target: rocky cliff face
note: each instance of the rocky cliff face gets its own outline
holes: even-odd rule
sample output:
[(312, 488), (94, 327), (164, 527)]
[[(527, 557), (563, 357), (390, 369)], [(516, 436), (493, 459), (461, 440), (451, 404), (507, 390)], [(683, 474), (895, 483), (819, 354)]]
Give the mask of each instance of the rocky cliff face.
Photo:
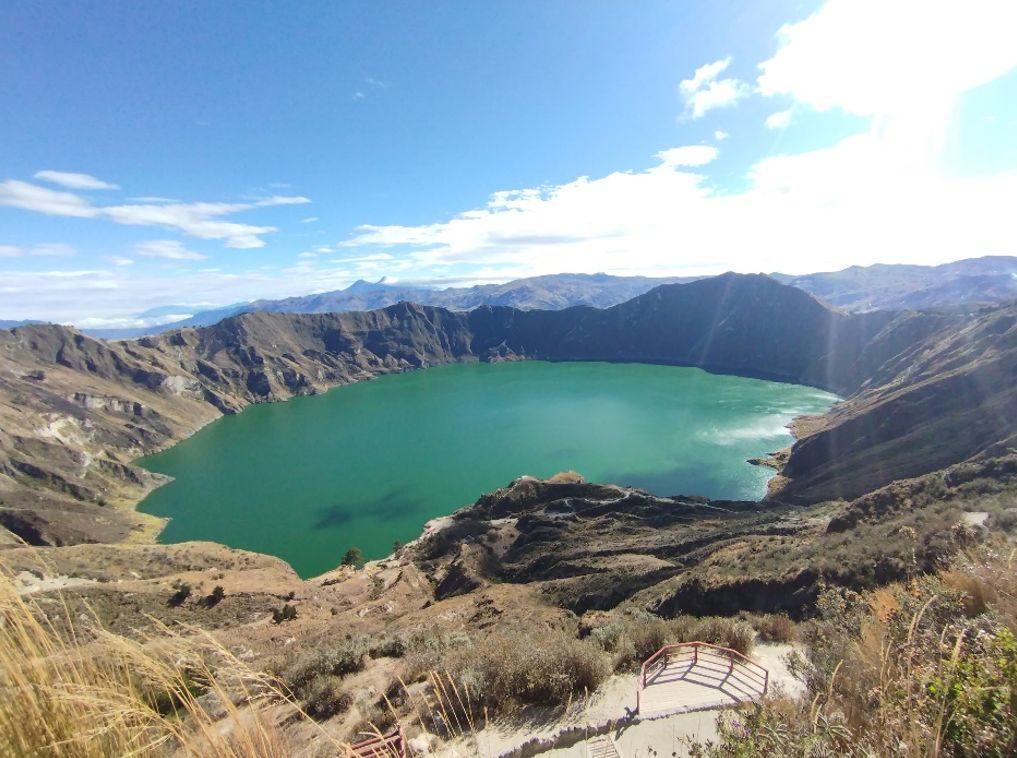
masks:
[(810, 503), (818, 499), (853, 498), (895, 480), (913, 477), (977, 456), (1002, 454), (1017, 445), (1017, 305), (984, 310), (973, 318), (958, 324), (949, 320), (882, 363), (860, 390), (826, 414), (820, 427), (794, 444), (784, 472), (789, 481), (781, 496)]
[(58, 326), (26, 326), (0, 333), (0, 525), (36, 543), (116, 541), (149, 535), (155, 524), (130, 509), (159, 479), (129, 465), (132, 459), (183, 438), (220, 414), (236, 412), (252, 403), (277, 401), (384, 374), (457, 361), (521, 359), (639, 361), (695, 366), (711, 370), (815, 385), (852, 396), (810, 427), (791, 453), (783, 496), (802, 502), (857, 495), (898, 478), (930, 471), (1004, 443), (1014, 427), (1014, 308), (982, 312), (975, 318), (917, 313), (848, 315), (829, 310), (806, 293), (762, 276), (728, 275), (686, 284), (666, 285), (607, 310), (580, 307), (551, 312), (486, 306), (464, 313), (403, 303), (373, 312), (332, 314), (242, 314), (209, 327), (180, 330), (132, 342), (105, 343)]

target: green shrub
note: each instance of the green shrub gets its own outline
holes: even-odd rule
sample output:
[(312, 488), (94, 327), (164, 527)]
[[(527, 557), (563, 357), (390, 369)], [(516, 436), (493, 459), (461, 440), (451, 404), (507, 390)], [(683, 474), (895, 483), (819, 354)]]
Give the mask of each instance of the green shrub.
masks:
[(302, 689), (301, 694), (305, 709), (309, 716), (320, 719), (326, 719), (348, 710), (353, 703), (353, 697), (351, 693), (344, 691), (341, 677), (326, 674), (310, 679)]
[(273, 622), (277, 624), (297, 618), (297, 611), (295, 607), (287, 603), (282, 608), (274, 609), (272, 612)]
[(1017, 532), (1017, 508), (1008, 508), (996, 514), (991, 517), (990, 524), (993, 528), (1008, 532)]
[(341, 565), (346, 566), (357, 567), (363, 564), (364, 560), (363, 554), (360, 548), (356, 547), (350, 547), (346, 552), (342, 558)]
[(223, 600), (225, 596), (224, 588), (220, 585), (216, 585), (210, 594), (206, 597), (204, 602), (207, 607), (213, 607)]
[(187, 583), (178, 581), (174, 584), (175, 592), (171, 596), (167, 602), (168, 607), (177, 607), (183, 604), (191, 595), (193, 590), (191, 585)]

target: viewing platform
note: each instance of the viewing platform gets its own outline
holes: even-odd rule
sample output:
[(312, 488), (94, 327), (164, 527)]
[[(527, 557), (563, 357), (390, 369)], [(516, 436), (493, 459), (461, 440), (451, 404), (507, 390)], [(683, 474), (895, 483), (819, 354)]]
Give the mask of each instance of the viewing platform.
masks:
[(643, 663), (637, 684), (636, 709), (639, 718), (645, 719), (698, 710), (734, 705), (758, 699), (765, 695), (769, 686), (769, 673), (767, 669), (734, 650), (696, 641), (664, 646)]

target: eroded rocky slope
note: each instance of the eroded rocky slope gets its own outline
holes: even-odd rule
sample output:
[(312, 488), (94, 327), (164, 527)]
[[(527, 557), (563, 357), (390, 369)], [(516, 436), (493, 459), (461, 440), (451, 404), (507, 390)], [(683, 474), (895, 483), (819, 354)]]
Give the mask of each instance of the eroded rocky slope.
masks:
[(1003, 454), (1017, 446), (1017, 305), (988, 309), (961, 324), (948, 320), (940, 328), (886, 360), (856, 393), (824, 415), (818, 428), (795, 444), (783, 473), (789, 481), (781, 496), (801, 502), (835, 498), (854, 498), (898, 479), (909, 478), (978, 456)]
[(1006, 445), (1014, 427), (1014, 364), (1017, 347), (1013, 307), (967, 315), (933, 313), (847, 315), (828, 309), (806, 293), (762, 276), (727, 275), (691, 283), (664, 286), (607, 310), (582, 307), (550, 312), (486, 306), (464, 313), (403, 303), (372, 312), (333, 314), (242, 314), (209, 327), (186, 329), (132, 342), (105, 343), (60, 326), (26, 326), (0, 333), (0, 525), (32, 543), (57, 544), (149, 538), (156, 524), (130, 509), (159, 479), (130, 465), (132, 459), (177, 441), (224, 413), (235, 413), (251, 403), (276, 401), (387, 373), (458, 361), (527, 359), (639, 361), (699, 366), (705, 369), (816, 385), (851, 397), (824, 417), (799, 426), (801, 436), (786, 467), (782, 496), (802, 503), (857, 496), (903, 476), (918, 475)]

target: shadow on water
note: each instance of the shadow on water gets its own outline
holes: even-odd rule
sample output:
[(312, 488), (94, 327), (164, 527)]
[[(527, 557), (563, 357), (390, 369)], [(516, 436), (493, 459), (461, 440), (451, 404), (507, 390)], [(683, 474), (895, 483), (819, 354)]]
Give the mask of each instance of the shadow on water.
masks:
[(315, 523), (315, 528), (324, 529), (346, 526), (356, 519), (363, 518), (380, 521), (400, 518), (422, 506), (420, 502), (409, 495), (407, 487), (393, 490), (369, 500), (339, 501), (320, 510), (320, 515)]

